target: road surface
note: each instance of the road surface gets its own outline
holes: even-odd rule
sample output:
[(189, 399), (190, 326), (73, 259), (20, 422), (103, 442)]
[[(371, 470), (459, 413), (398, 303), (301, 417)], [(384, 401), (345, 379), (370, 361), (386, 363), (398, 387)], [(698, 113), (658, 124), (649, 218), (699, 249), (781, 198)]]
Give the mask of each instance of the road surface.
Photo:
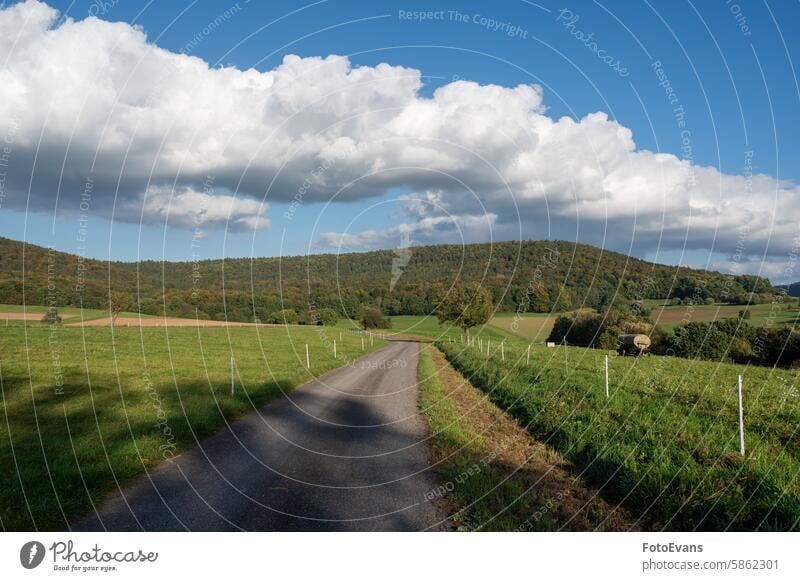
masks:
[(246, 416), (194, 448), (166, 462), (106, 502), (94, 513), (74, 523), (71, 530), (152, 531), (192, 530), (199, 531), (256, 530), (263, 531), (375, 531), (440, 530), (445, 517), (440, 508), (425, 499), (425, 494), (439, 485), (429, 463), (425, 424), (417, 412), (417, 384), (418, 343), (396, 342), (345, 367), (335, 370)]

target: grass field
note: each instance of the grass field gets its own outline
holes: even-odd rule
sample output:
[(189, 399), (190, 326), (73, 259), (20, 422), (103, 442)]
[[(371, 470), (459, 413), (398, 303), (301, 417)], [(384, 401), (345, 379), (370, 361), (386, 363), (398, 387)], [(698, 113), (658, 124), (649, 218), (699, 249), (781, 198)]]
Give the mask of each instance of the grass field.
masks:
[(747, 321), (754, 326), (760, 326), (766, 324), (781, 324), (796, 325), (800, 323), (797, 319), (799, 313), (791, 306), (784, 304), (760, 304), (747, 307), (740, 305), (726, 305), (716, 304), (712, 305), (678, 306), (662, 307), (663, 301), (650, 303), (651, 309), (650, 318), (658, 325), (666, 329), (673, 329), (677, 325), (687, 322), (709, 322), (729, 318), (737, 318), (741, 310), (747, 309), (752, 317)]
[[(412, 336), (437, 340), (445, 340), (449, 337), (453, 341), (460, 341), (462, 334), (461, 330), (449, 325), (441, 325), (435, 315), (427, 316), (391, 316), (392, 327), (388, 330), (382, 330), (388, 337), (397, 336)], [(499, 327), (493, 326), (491, 323), (478, 327), (470, 331), (473, 335), (486, 337), (499, 340), (510, 336), (508, 332)]]
[[(2, 402), (0, 425), (0, 526), (3, 530), (66, 529), (68, 520), (85, 512), (105, 496), (149, 469), (225, 426), (227, 420), (246, 413), (291, 388), (362, 354), (360, 335), (326, 327), (213, 328), (107, 328), (44, 327), (37, 325), (12, 327), (0, 330), (0, 371)], [(230, 356), (236, 360), (236, 393), (231, 395)], [(305, 343), (310, 349), (311, 370), (305, 369)], [(332, 357), (332, 340), (337, 342), (338, 360)], [(374, 349), (387, 343), (375, 340)]]
[[(547, 348), (534, 343), (529, 366), (524, 355), (529, 342), (510, 340), (505, 344), (505, 362), (496, 349), (490, 356), (460, 345), (437, 343), (455, 367), (541, 441), (552, 446), (573, 463), (580, 476), (601, 490), (605, 499), (617, 503), (639, 519), (648, 519), (666, 530), (798, 530), (800, 519), (800, 399), (796, 373), (760, 367), (749, 367), (665, 357), (629, 358), (610, 356), (610, 399), (605, 399), (602, 361), (608, 352), (567, 347)], [(748, 451), (744, 460), (739, 454), (736, 385), (737, 374), (744, 376), (745, 439)]]
[(420, 411), (430, 427), (432, 458), (444, 484), (426, 494), (428, 499), (445, 498), (450, 508), (452, 522), (461, 530), (511, 531), (596, 530), (629, 530), (631, 523), (628, 515), (605, 502), (590, 488), (570, 473), (567, 461), (551, 447), (536, 441), (509, 416), (501, 411), (448, 364), (441, 352), (427, 344), (421, 351), (418, 373), (420, 385)]
[(559, 313), (552, 314), (542, 313), (525, 313), (521, 314), (509, 313), (498, 314), (491, 318), (488, 324), (504, 331), (509, 335), (534, 341), (542, 342), (546, 341), (553, 327), (556, 318), (558, 317)]

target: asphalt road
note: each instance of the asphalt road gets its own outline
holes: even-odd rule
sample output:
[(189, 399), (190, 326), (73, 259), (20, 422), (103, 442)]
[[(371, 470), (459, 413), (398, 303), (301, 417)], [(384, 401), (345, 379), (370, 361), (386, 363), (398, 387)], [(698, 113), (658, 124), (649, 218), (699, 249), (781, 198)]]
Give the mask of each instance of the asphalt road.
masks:
[(429, 463), (425, 424), (417, 413), (417, 366), (420, 347), (416, 343), (396, 342), (341, 369), (335, 370), (246, 416), (194, 448), (166, 462), (106, 502), (93, 514), (75, 522), (71, 530), (152, 531), (192, 530), (199, 531), (256, 530), (263, 531), (396, 531), (441, 529), (444, 516), (439, 508), (425, 499), (425, 493), (439, 485)]

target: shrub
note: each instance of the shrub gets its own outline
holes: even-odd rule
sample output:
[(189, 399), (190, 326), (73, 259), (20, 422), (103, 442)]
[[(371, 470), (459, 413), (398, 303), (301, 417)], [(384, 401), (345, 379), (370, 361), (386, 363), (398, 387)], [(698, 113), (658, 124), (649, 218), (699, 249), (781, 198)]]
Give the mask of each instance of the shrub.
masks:
[(272, 318), (272, 322), (280, 324), (298, 324), (298, 316), (296, 312), (292, 309), (282, 309), (273, 314)]
[(62, 320), (55, 307), (51, 307), (46, 311), (41, 320), (42, 323), (50, 325), (56, 324), (60, 324)]
[(374, 307), (368, 307), (363, 310), (361, 318), (361, 326), (365, 329), (383, 329), (392, 327), (390, 319), (384, 317), (380, 310)]
[(337, 324), (339, 317), (338, 313), (334, 309), (328, 308), (324, 308), (319, 310), (317, 320), (317, 324), (325, 326), (334, 326)]

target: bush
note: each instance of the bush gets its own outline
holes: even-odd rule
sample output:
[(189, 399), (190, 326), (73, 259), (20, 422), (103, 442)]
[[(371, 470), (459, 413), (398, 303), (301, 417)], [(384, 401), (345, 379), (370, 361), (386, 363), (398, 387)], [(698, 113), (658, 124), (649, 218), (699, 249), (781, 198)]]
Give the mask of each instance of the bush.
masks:
[(596, 345), (599, 349), (610, 350), (616, 350), (619, 346), (618, 337), (619, 333), (614, 331), (614, 330), (610, 328), (604, 331), (597, 341)]
[(671, 348), (676, 355), (687, 358), (714, 360), (720, 360), (724, 358), (730, 338), (715, 326), (702, 322), (691, 322), (676, 328), (671, 343)]
[(391, 327), (391, 323), (390, 319), (384, 317), (379, 309), (372, 307), (366, 307), (363, 311), (361, 318), (361, 325), (363, 329), (386, 329)]
[(317, 320), (317, 324), (325, 326), (334, 326), (338, 323), (339, 317), (338, 313), (334, 309), (328, 308), (324, 308), (319, 310)]
[(296, 312), (292, 309), (281, 309), (272, 315), (272, 322), (279, 324), (298, 324), (298, 316)]
[(50, 307), (45, 313), (41, 319), (42, 323), (50, 325), (56, 324), (60, 324), (62, 320), (55, 307)]

